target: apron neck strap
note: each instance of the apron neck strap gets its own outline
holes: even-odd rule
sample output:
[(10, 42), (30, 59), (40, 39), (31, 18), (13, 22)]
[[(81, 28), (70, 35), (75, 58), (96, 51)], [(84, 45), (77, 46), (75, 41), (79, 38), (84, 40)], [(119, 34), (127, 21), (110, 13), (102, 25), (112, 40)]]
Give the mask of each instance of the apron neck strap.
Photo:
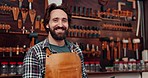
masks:
[(46, 52), (47, 56), (51, 55), (51, 53), (49, 49), (47, 48), (46, 47)]

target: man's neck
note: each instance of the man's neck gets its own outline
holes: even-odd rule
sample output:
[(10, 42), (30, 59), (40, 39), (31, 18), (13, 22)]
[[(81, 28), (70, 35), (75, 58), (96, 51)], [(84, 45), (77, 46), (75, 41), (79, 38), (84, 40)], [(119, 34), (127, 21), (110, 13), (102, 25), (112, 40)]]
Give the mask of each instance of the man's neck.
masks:
[(52, 37), (48, 36), (49, 43), (57, 46), (64, 46), (65, 45), (65, 41), (63, 40), (56, 40)]

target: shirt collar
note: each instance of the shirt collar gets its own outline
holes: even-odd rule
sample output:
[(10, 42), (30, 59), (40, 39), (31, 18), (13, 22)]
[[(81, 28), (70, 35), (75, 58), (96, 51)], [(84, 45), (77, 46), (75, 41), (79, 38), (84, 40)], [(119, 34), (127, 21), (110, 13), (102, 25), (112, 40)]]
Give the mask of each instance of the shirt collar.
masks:
[[(47, 37), (43, 42), (43, 46), (42, 47), (43, 49), (48, 48), (51, 50), (51, 47), (50, 49), (49, 44), (50, 46), (49, 41)], [(65, 40), (65, 44), (70, 46), (67, 47), (71, 50), (73, 50), (73, 48), (75, 48), (74, 44), (70, 42), (67, 40)]]
[(49, 41), (47, 37), (43, 42), (43, 46), (42, 47), (43, 49), (48, 47), (49, 43)]

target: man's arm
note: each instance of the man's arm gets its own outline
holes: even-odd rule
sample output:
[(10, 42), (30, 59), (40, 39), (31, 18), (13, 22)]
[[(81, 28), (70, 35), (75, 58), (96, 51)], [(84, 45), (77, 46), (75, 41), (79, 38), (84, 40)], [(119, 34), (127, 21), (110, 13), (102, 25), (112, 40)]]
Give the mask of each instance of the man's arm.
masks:
[(23, 74), (23, 78), (41, 78), (42, 77), (40, 69), (39, 60), (37, 58), (35, 50), (31, 49), (26, 53), (26, 55), (23, 61), (24, 64), (23, 65), (24, 70)]
[(77, 45), (75, 49), (76, 51), (80, 57), (82, 66), (82, 78), (88, 78), (87, 75), (86, 70), (84, 64), (84, 59), (82, 51)]

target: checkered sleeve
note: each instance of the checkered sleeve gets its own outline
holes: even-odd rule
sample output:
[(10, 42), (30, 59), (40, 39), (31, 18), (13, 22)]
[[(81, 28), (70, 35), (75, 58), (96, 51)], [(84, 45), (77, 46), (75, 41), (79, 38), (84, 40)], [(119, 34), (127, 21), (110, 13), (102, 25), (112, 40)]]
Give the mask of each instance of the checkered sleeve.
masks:
[(41, 74), (39, 62), (36, 56), (37, 56), (37, 55), (34, 49), (33, 48), (31, 49), (27, 52), (25, 58), (24, 56), (23, 64), (24, 62), (23, 66), (24, 70), (22, 77), (25, 78), (42, 78), (42, 75)]
[(78, 54), (80, 56), (82, 67), (82, 78), (88, 78), (87, 75), (86, 70), (84, 64), (84, 59), (82, 51), (77, 45), (75, 49), (75, 50)]

